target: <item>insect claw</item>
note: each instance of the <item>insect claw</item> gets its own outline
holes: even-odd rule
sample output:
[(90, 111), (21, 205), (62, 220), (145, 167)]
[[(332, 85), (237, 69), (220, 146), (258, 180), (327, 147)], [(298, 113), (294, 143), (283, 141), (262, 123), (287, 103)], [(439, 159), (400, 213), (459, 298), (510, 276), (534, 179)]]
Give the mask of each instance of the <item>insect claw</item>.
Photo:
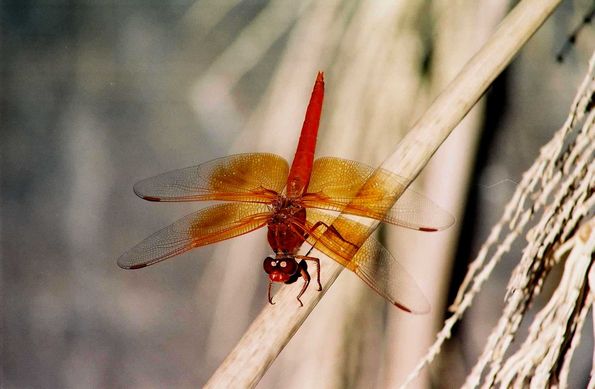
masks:
[(274, 305), (275, 305), (275, 302), (273, 302), (271, 294), (272, 284), (272, 282), (269, 282), (268, 291), (268, 300), (269, 304)]

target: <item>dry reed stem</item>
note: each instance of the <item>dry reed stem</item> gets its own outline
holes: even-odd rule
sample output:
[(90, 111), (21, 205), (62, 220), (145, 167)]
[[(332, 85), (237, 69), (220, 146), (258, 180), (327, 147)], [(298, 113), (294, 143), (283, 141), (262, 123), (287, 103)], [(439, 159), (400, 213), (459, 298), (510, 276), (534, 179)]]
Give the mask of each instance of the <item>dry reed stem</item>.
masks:
[[(570, 357), (577, 344), (586, 315), (591, 306), (593, 296), (589, 291), (587, 278), (591, 262), (591, 257), (595, 249), (595, 217), (588, 223), (584, 224), (576, 234), (556, 251), (555, 255), (556, 261), (567, 255), (564, 267), (564, 273), (556, 290), (547, 304), (536, 317), (531, 325), (527, 339), (518, 351), (508, 359), (497, 375), (498, 382), (505, 387), (522, 385), (530, 382), (531, 387), (543, 388), (551, 384), (550, 379), (551, 372), (560, 369), (561, 382), (566, 382), (568, 374)], [(567, 357), (563, 358), (563, 365), (558, 365), (561, 353), (566, 353)]]
[[(452, 308), (453, 314), (446, 322), (426, 355), (411, 374), (405, 384), (411, 381), (425, 365), (431, 361), (440, 350), (442, 344), (450, 336), (452, 328), (466, 310), (497, 263), (530, 221), (536, 223), (527, 233), (527, 245), (523, 252), (523, 256), (512, 277), (507, 290), (507, 304), (502, 317), (489, 339), (482, 355), (466, 382), (466, 387), (477, 387), (483, 379), (484, 387), (491, 387), (496, 381), (506, 381), (517, 375), (522, 377), (516, 384), (530, 377), (513, 370), (521, 365), (512, 362), (504, 368), (507, 373), (500, 374), (504, 355), (533, 297), (539, 293), (545, 277), (558, 258), (552, 255), (558, 244), (568, 238), (576, 229), (581, 219), (590, 214), (595, 206), (595, 199), (592, 195), (595, 178), (595, 163), (592, 158), (595, 151), (595, 130), (593, 122), (595, 113), (589, 105), (591, 97), (595, 91), (595, 56), (593, 56), (587, 76), (580, 87), (566, 122), (549, 143), (542, 148), (540, 155), (533, 165), (524, 175), (501, 219), (494, 227), (475, 260), (471, 265)], [(572, 347), (562, 356), (558, 355), (554, 362), (559, 364), (555, 379), (565, 380)], [(580, 301), (574, 301), (579, 307), (571, 321), (575, 327), (584, 320), (585, 309)], [(543, 382), (544, 378), (552, 373), (553, 365), (542, 364), (535, 382)], [(538, 369), (535, 365), (528, 364), (534, 368), (528, 374), (532, 377)], [(535, 222), (535, 216), (542, 209), (541, 218)], [(509, 232), (504, 236), (500, 236), (507, 227)], [(577, 337), (573, 336), (569, 341), (576, 342)], [(531, 359), (530, 363), (537, 363), (538, 359)], [(565, 294), (561, 288), (559, 293)]]
[[(588, 280), (589, 292), (592, 296), (590, 297), (595, 300), (595, 267), (591, 266), (588, 276)], [(595, 388), (595, 346), (593, 352), (592, 362), (592, 366), (590, 374), (590, 379), (588, 385), (588, 389), (592, 389)], [(592, 311), (592, 323), (594, 334), (595, 336), (595, 308)]]
[(211, 32), (214, 27), (223, 20), (226, 15), (241, 1), (239, 0), (217, 0), (215, 1), (200, 1), (193, 4), (184, 15), (183, 23), (187, 28), (191, 28), (205, 35), (210, 32)]
[[(454, 80), (429, 108), (399, 145), (393, 154), (381, 166), (413, 180), (451, 131), (478, 100), (490, 84), (529, 38), (546, 19), (557, 5), (560, 0), (528, 0), (522, 2), (508, 15), (488, 42), (468, 63)], [(205, 386), (211, 388), (250, 387), (255, 386), (277, 355), (287, 343), (341, 271), (343, 267), (333, 262), (329, 261), (322, 266), (321, 272), (325, 275), (323, 282), (323, 293), (307, 293), (303, 296), (304, 308), (299, 308), (295, 302), (296, 286), (285, 287), (274, 297), (278, 305), (266, 307), (252, 324), (245, 334)], [(401, 193), (392, 193), (395, 202)]]
[[(299, 2), (271, 2), (243, 29), (241, 33), (208, 68), (193, 88), (192, 97), (195, 102), (195, 106), (201, 106), (204, 95), (210, 93), (212, 86), (223, 82), (229, 85), (236, 85), (242, 77), (257, 64), (276, 41), (288, 30), (305, 6)], [(198, 15), (201, 9), (202, 2), (198, 2), (194, 14)], [(212, 9), (218, 9), (218, 3), (212, 7)], [(216, 16), (221, 19), (225, 14)], [(235, 4), (229, 4), (230, 9)], [(210, 22), (206, 26), (210, 29)], [(201, 24), (202, 19), (198, 19)]]
[[(578, 226), (579, 222), (595, 208), (595, 199), (592, 195), (595, 183), (595, 163), (592, 158), (595, 153), (595, 127), (592, 123), (595, 113), (592, 109), (575, 140), (568, 148), (572, 151), (567, 155), (563, 141), (559, 145), (559, 152), (556, 158), (549, 160), (538, 173), (541, 184), (529, 199), (537, 197), (532, 204), (527, 204), (526, 211), (532, 220), (539, 210), (543, 208), (543, 214), (534, 226), (526, 233), (527, 243), (519, 264), (513, 273), (507, 289), (507, 302), (502, 316), (489, 338), (483, 353), (468, 379), (467, 387), (476, 387), (483, 378), (483, 387), (490, 387), (501, 379), (497, 375), (502, 368), (505, 354), (516, 333), (525, 313), (535, 296), (540, 292), (546, 277), (557, 261), (552, 253), (560, 243), (565, 241)], [(556, 366), (551, 366), (547, 373), (548, 385), (552, 385), (564, 378)], [(539, 371), (536, 366), (541, 362), (531, 357), (531, 363), (534, 369), (525, 379), (540, 382)], [(593, 74), (594, 56), (591, 66), (591, 72), (588, 77), (591, 81), (589, 95), (593, 95)], [(560, 364), (566, 361), (567, 355), (557, 355), (555, 363)], [(488, 363), (491, 367), (484, 377)], [(582, 301), (575, 301), (579, 306)]]

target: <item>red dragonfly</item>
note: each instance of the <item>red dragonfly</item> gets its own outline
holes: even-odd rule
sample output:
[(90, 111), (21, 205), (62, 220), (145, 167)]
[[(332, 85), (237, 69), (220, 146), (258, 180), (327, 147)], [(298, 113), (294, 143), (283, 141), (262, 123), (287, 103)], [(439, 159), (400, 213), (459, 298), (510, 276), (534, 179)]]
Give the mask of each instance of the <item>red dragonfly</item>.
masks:
[[(314, 159), (314, 155), (324, 93), (323, 73), (319, 72), (316, 78), (292, 166), (280, 156), (268, 153), (252, 153), (233, 155), (217, 159), (195, 166), (169, 172), (138, 182), (134, 187), (135, 194), (148, 201), (178, 202), (214, 200), (227, 202), (205, 208), (183, 218), (152, 235), (118, 258), (118, 265), (125, 269), (143, 268), (198, 247), (229, 239), (268, 226), (267, 238), (275, 256), (265, 258), (263, 266), (269, 278), (268, 299), (272, 305), (271, 290), (273, 283), (291, 283), (303, 278), (303, 286), (297, 297), (299, 302), (311, 279), (307, 263), (315, 264), (318, 287), (321, 291), (319, 259), (309, 255), (314, 246), (356, 274), (372, 288), (396, 306), (408, 312), (421, 313), (429, 311), (429, 305), (414, 281), (386, 249), (372, 238), (368, 238), (370, 227), (358, 221), (356, 217), (365, 217), (421, 231), (436, 231), (450, 226), (454, 220), (452, 216), (422, 196), (409, 190), (405, 191), (395, 206), (387, 202), (387, 190), (405, 190), (408, 181), (388, 171), (376, 170), (359, 162), (331, 157)], [(305, 241), (313, 247), (304, 255), (297, 254)], [(356, 216), (338, 218), (338, 214)]]

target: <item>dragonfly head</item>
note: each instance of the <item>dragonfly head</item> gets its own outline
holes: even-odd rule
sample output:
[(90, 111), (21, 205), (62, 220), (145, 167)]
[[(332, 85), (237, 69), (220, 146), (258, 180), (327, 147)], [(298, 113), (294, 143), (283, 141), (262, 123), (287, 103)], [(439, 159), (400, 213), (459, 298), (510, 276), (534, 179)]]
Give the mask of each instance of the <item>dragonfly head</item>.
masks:
[(294, 257), (288, 256), (283, 256), (275, 258), (267, 257), (264, 261), (263, 265), (265, 272), (269, 275), (269, 279), (273, 282), (286, 283), (294, 281), (299, 270), (298, 264)]

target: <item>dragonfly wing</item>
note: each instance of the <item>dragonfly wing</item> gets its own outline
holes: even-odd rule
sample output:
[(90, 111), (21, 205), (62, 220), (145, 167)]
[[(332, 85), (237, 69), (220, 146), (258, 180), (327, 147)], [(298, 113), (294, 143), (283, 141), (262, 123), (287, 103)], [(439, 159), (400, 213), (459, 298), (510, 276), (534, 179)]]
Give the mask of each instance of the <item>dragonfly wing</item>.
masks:
[[(435, 231), (447, 228), (454, 223), (454, 217), (424, 196), (406, 187), (409, 180), (383, 169), (376, 169), (355, 161), (329, 157), (317, 159), (314, 163), (311, 181), (307, 193), (301, 198), (305, 207), (324, 209), (371, 218), (392, 224), (412, 229), (424, 231)], [(396, 204), (392, 205), (391, 200), (393, 196), (401, 194)]]
[(383, 222), (411, 229), (425, 231), (436, 231), (443, 230), (453, 225), (455, 221), (454, 217), (431, 200), (423, 195), (408, 188), (399, 198), (397, 202), (381, 219)]
[(262, 204), (246, 204), (232, 203), (211, 206), (186, 216), (152, 235), (122, 255), (117, 262), (120, 267), (127, 269), (136, 269), (148, 266), (185, 252), (193, 248), (202, 246), (221, 241), (247, 233), (266, 225), (271, 212), (267, 206)]
[(430, 305), (423, 293), (413, 278), (385, 247), (372, 237), (369, 237), (352, 260), (356, 265), (354, 272), (375, 291), (397, 307), (407, 312), (418, 314), (428, 313), (430, 310)]
[(423, 293), (414, 280), (388, 250), (372, 237), (368, 237), (369, 227), (363, 224), (341, 216), (337, 217), (323, 212), (307, 209), (307, 222), (308, 242), (333, 259), (356, 274), (374, 290), (393, 304), (402, 310), (413, 313), (427, 313), (430, 307)]
[(315, 160), (313, 166), (312, 173), (307, 193), (303, 196), (304, 203), (311, 207), (326, 209), (336, 211), (342, 211), (349, 202), (356, 196), (368, 177), (373, 173), (374, 169), (364, 164), (355, 161), (331, 157), (323, 157)]
[(287, 161), (278, 155), (267, 153), (248, 153), (228, 156), (210, 161), (199, 165), (172, 171), (140, 181), (134, 185), (134, 191), (139, 197), (151, 201), (183, 201), (214, 200), (268, 203), (284, 188), (289, 170)]

